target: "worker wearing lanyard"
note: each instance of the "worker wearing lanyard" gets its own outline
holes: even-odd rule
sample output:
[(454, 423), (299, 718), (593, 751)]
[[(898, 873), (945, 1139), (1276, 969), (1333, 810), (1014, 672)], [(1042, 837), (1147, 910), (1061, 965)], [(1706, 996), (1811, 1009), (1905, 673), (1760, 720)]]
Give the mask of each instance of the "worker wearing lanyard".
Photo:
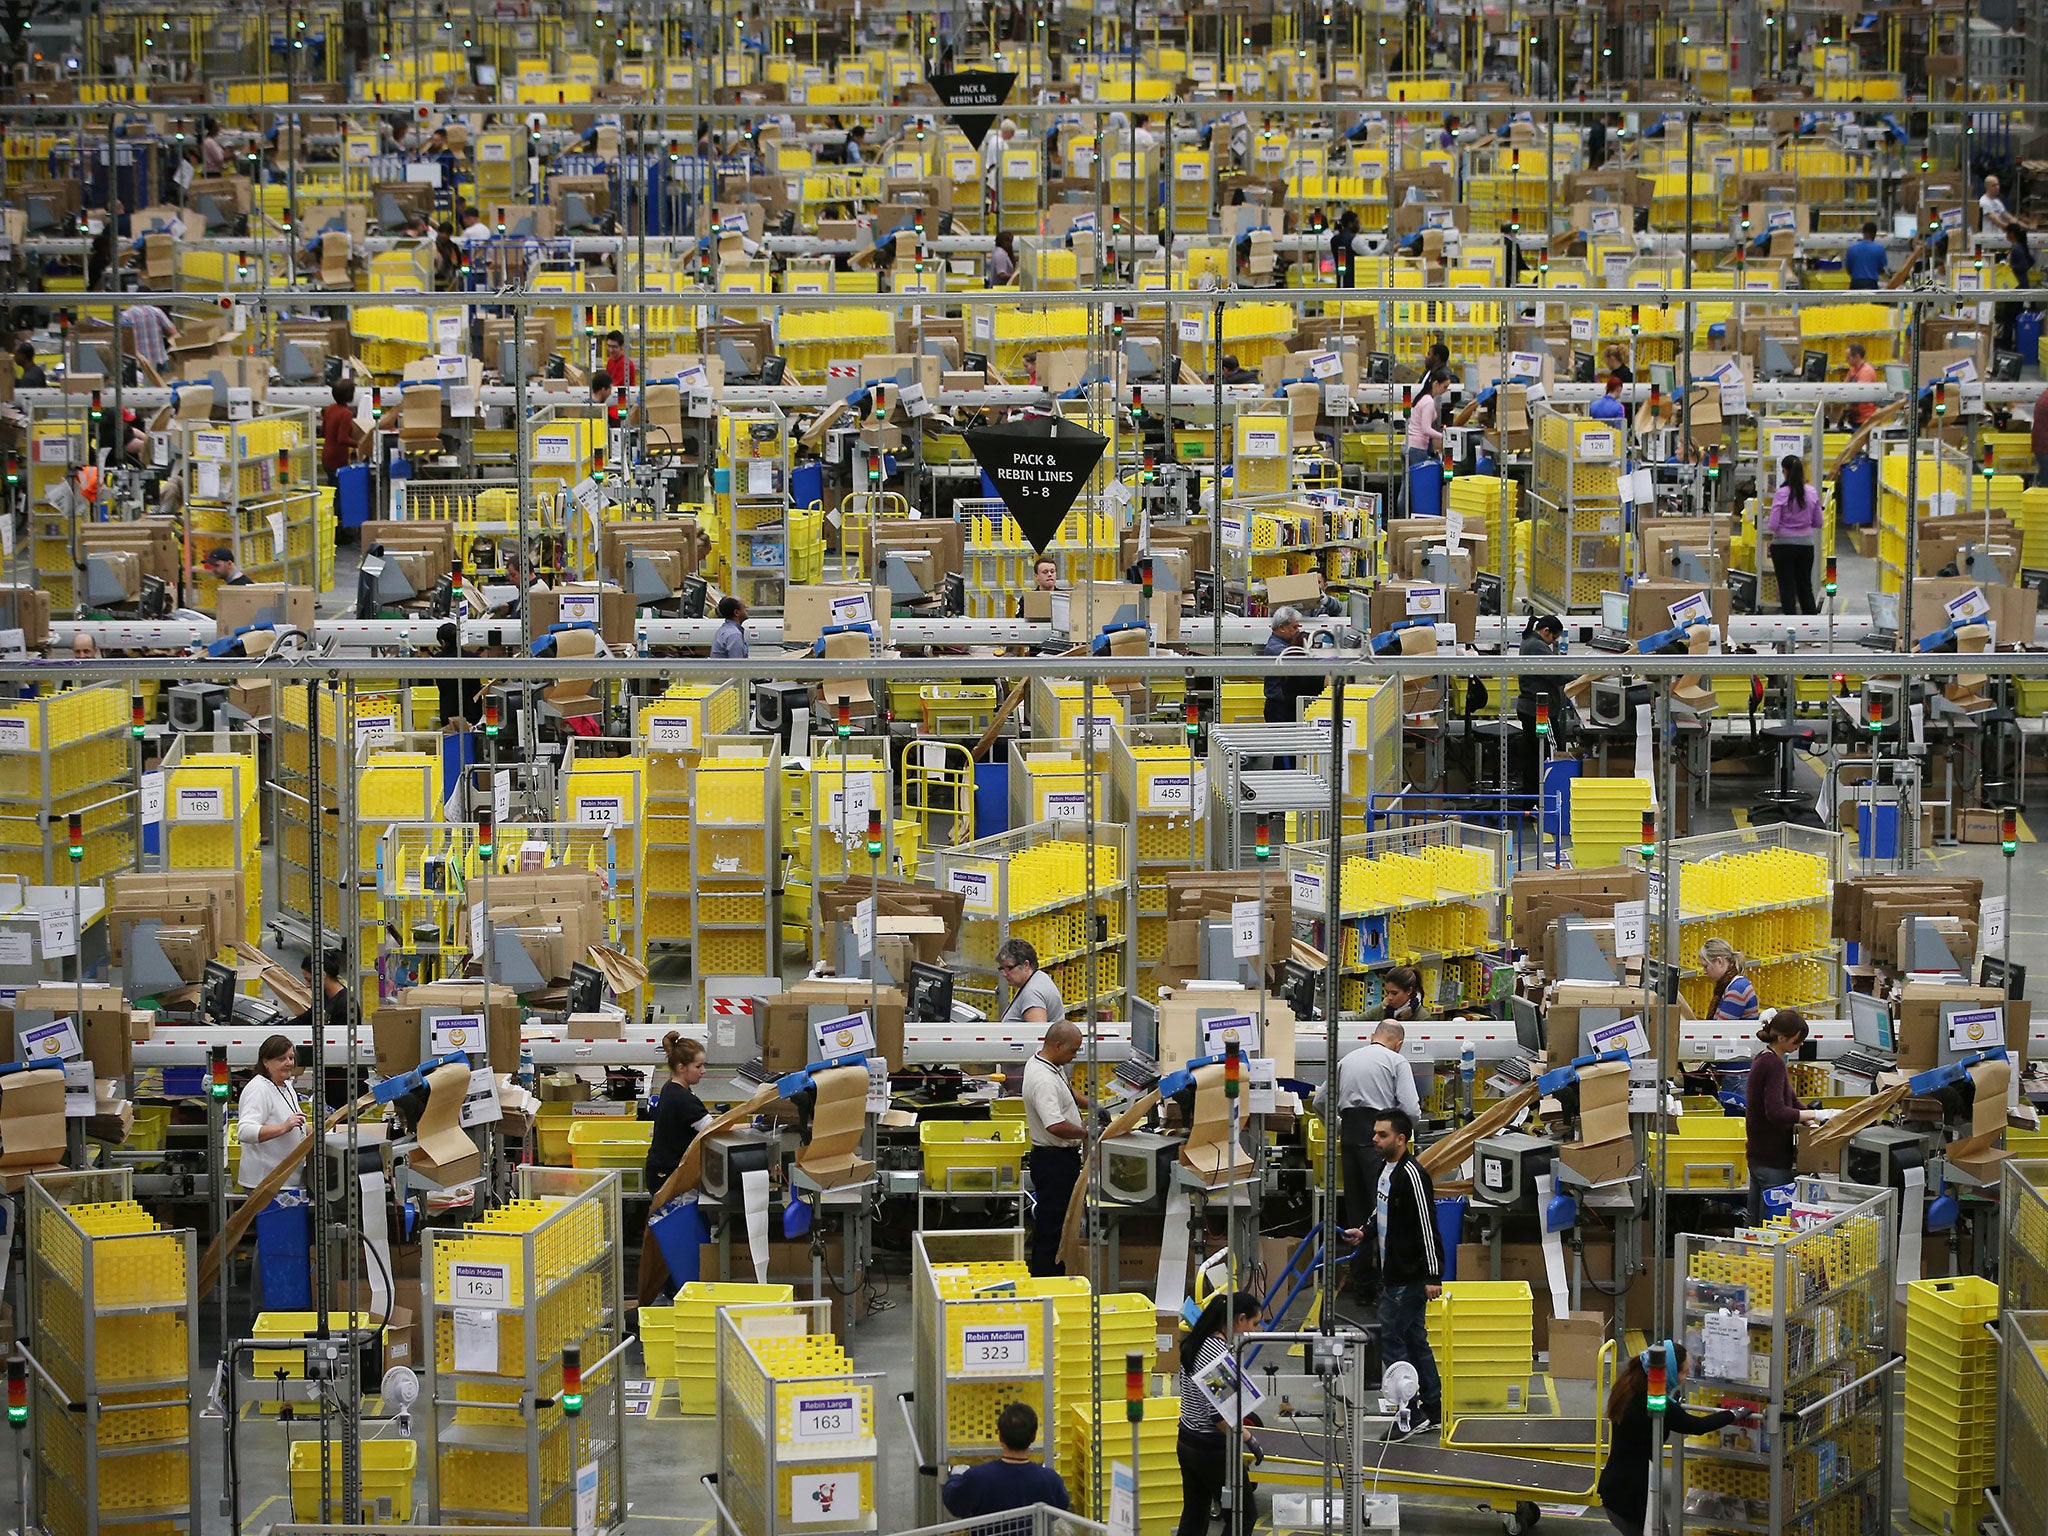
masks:
[(1039, 966), (1036, 950), (1027, 940), (1009, 939), (999, 949), (995, 963), (1005, 982), (1013, 988), (1012, 999), (1003, 1016), (1003, 1022), (1049, 1023), (1065, 1017), (1065, 1006), (1057, 985)]
[(1081, 1170), (1082, 1113), (1066, 1074), (1081, 1048), (1081, 1033), (1076, 1026), (1059, 1017), (1046, 1032), (1040, 1051), (1027, 1061), (1023, 1075), (1022, 1094), (1030, 1146), (1029, 1161), (1035, 1204), (1035, 1218), (1027, 1264), (1032, 1276), (1047, 1277), (1060, 1275), (1059, 1253), (1067, 1209)]
[[(288, 1036), (272, 1034), (260, 1046), (257, 1073), (243, 1089), (238, 1100), (238, 1130), (240, 1146), (239, 1181), (244, 1189), (254, 1189), (305, 1139), (307, 1118), (291, 1085), (296, 1072), (295, 1048)], [(301, 1173), (295, 1171), (284, 1187), (302, 1187)]]

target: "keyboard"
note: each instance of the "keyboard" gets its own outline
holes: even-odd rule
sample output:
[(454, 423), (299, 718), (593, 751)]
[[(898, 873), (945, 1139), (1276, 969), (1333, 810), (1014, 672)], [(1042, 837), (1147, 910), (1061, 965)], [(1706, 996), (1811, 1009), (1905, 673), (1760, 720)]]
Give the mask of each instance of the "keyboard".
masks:
[(1627, 635), (1605, 629), (1595, 629), (1590, 636), (1588, 643), (1593, 649), (1608, 653), (1622, 653), (1633, 649), (1634, 643)]
[(1860, 647), (1877, 651), (1897, 651), (1900, 636), (1895, 632), (1873, 630), (1865, 633), (1856, 640)]
[(1850, 1049), (1835, 1059), (1833, 1063), (1834, 1070), (1845, 1075), (1871, 1079), (1897, 1069), (1895, 1059), (1864, 1047), (1852, 1045)]

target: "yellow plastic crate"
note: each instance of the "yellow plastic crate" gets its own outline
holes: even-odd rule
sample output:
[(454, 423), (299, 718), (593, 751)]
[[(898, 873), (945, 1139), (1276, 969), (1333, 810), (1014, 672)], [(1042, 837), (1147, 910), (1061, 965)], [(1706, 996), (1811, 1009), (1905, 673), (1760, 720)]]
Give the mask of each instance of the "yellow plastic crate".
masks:
[[(388, 1500), (390, 1521), (408, 1523), (413, 1517), (413, 1487), (419, 1449), (413, 1440), (364, 1439), (360, 1447), (360, 1497), (365, 1512), (380, 1520), (386, 1518), (379, 1505)], [(314, 1438), (294, 1442), (290, 1449), (289, 1474), (294, 1519), (311, 1523), (321, 1518), (321, 1444)], [(328, 1498), (337, 1519), (342, 1502), (341, 1459), (337, 1451), (331, 1457), (327, 1478)]]
[(644, 1165), (651, 1142), (652, 1122), (610, 1117), (585, 1117), (571, 1125), (568, 1138), (571, 1166), (577, 1168), (639, 1168)]
[(1023, 1161), (1029, 1146), (1025, 1126), (1020, 1122), (922, 1121), (918, 1129), (923, 1162), (923, 1184), (926, 1189), (960, 1191), (1020, 1187)]

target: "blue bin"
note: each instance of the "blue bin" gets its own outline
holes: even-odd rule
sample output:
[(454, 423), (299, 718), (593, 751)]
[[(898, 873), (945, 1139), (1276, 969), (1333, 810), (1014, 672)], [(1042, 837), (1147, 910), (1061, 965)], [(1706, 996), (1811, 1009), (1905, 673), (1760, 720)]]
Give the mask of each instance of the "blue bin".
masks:
[(2014, 322), (2015, 349), (2026, 362), (2038, 363), (2044, 323), (2044, 317), (2040, 311), (2029, 308), (2020, 311)]
[(791, 503), (799, 508), (823, 503), (823, 463), (812, 463), (794, 468), (791, 474)]
[(1447, 1283), (1456, 1279), (1455, 1253), (1463, 1240), (1463, 1229), (1469, 1201), (1466, 1197), (1446, 1197), (1435, 1200), (1435, 1216), (1443, 1258), (1443, 1280)]
[(1840, 474), (1838, 493), (1838, 511), (1840, 523), (1845, 526), (1868, 526), (1874, 524), (1876, 517), (1877, 466), (1873, 459), (1859, 458), (1844, 466)]
[(1866, 802), (1856, 806), (1857, 830), (1857, 856), (1866, 859), (1895, 859), (1899, 854), (1900, 821), (1897, 803), (1881, 802), (1873, 806)]
[(648, 1218), (646, 1230), (655, 1240), (669, 1271), (673, 1285), (677, 1287), (700, 1279), (701, 1246), (708, 1238), (708, 1231), (695, 1200), (676, 1199)]
[(1580, 776), (1581, 764), (1577, 758), (1552, 759), (1545, 764), (1542, 782), (1542, 829), (1545, 834), (1561, 838), (1570, 835), (1570, 805), (1571, 781)]
[(1407, 478), (1409, 495), (1405, 515), (1418, 516), (1440, 516), (1443, 509), (1444, 482), (1441, 462), (1433, 459), (1426, 459), (1409, 467)]
[(261, 1311), (307, 1311), (313, 1306), (310, 1273), (311, 1205), (303, 1191), (287, 1191), (256, 1217), (257, 1270)]
[(1008, 762), (986, 761), (975, 764), (974, 837), (978, 840), (1007, 830), (1008, 798)]

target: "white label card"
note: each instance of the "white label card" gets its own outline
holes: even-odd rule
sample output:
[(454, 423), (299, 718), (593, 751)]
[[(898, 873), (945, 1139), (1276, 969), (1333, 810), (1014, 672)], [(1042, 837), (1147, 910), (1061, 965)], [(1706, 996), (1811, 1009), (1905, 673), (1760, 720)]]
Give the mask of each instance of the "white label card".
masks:
[(468, 1307), (506, 1308), (512, 1306), (512, 1290), (510, 1268), (507, 1264), (456, 1261), (450, 1265), (449, 1288), (452, 1300)]
[(1261, 953), (1263, 945), (1263, 917), (1261, 903), (1254, 899), (1233, 902), (1231, 912), (1233, 957), (1240, 960), (1257, 958)]
[(878, 1049), (872, 1020), (866, 1012), (860, 1012), (823, 1021), (815, 1027), (815, 1035), (820, 1047), (820, 1060), (827, 1060), (856, 1054), (866, 1056)]
[(1980, 902), (1980, 919), (1981, 929), (1980, 952), (1987, 955), (2002, 952), (2005, 946), (2007, 921), (2007, 899), (2002, 896), (1986, 896)]
[(964, 1374), (1017, 1375), (1029, 1368), (1029, 1331), (1022, 1327), (980, 1327), (966, 1326), (961, 1329), (960, 1369)]
[(840, 1440), (860, 1434), (861, 1420), (858, 1403), (854, 1395), (842, 1393), (822, 1396), (798, 1396), (792, 1417), (792, 1435), (798, 1441)]
[(586, 796), (577, 801), (575, 818), (580, 825), (624, 826), (622, 799), (615, 796), (604, 797)]
[(83, 1055), (82, 1045), (72, 1017), (66, 1016), (41, 1025), (24, 1028), (19, 1031), (23, 1063), (39, 1062), (46, 1064), (55, 1061), (77, 1059)]
[(986, 871), (956, 868), (948, 872), (947, 889), (962, 895), (966, 909), (981, 912), (990, 912), (995, 909), (993, 876)]
[(1084, 791), (1048, 792), (1045, 798), (1045, 816), (1047, 820), (1083, 822), (1087, 819), (1087, 797)]
[(1615, 933), (1615, 952), (1617, 958), (1641, 957), (1646, 953), (1647, 902), (1641, 900), (1617, 902), (1614, 911)]

